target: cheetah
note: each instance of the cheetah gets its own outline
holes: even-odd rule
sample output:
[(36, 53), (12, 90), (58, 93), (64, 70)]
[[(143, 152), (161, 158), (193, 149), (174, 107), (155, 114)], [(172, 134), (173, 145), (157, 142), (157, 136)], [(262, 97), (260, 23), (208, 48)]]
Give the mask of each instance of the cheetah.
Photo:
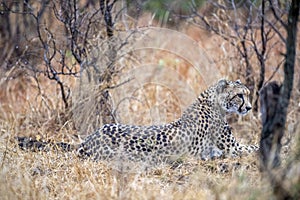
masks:
[[(102, 127), (87, 137), (81, 144), (74, 146), (63, 143), (56, 143), (64, 149), (71, 150), (76, 149), (80, 157), (87, 157), (95, 161), (117, 159), (126, 159), (134, 161), (142, 161), (159, 162), (175, 160), (184, 156), (191, 156), (197, 159), (206, 160), (225, 157), (235, 157), (246, 153), (250, 153), (259, 149), (258, 145), (245, 145), (238, 143), (232, 133), (232, 131), (225, 118), (228, 113), (236, 113), (240, 115), (246, 115), (251, 109), (251, 105), (249, 101), (250, 90), (238, 80), (236, 81), (221, 79), (215, 84), (200, 94), (198, 98), (185, 110), (180, 118), (170, 123), (162, 125), (141, 126), (118, 124), (107, 124)], [(45, 142), (40, 142), (26, 138), (19, 138), (19, 145), (23, 148), (33, 147), (42, 149), (48, 144)]]

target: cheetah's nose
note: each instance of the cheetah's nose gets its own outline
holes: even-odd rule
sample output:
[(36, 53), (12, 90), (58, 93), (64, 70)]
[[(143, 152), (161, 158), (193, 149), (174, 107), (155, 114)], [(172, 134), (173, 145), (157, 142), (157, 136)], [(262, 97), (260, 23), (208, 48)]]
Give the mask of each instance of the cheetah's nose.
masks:
[(248, 111), (252, 109), (252, 107), (250, 106), (246, 106), (246, 110)]

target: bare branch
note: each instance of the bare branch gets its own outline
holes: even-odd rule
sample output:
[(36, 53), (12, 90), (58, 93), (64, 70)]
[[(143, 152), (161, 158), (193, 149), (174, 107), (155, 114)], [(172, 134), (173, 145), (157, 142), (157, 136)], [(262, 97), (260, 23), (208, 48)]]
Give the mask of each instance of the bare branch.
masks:
[(284, 43), (286, 42), (286, 39), (285, 38), (280, 31), (281, 30), (276, 27), (275, 26), (276, 22), (275, 24), (267, 19), (264, 20), (268, 23), (268, 24), (271, 28), (272, 26), (272, 28), (277, 34)]
[(275, 7), (274, 2), (273, 4), (273, 0), (268, 0), (270, 4), (270, 7), (274, 16), (279, 23), (280, 21), (280, 23), (283, 27), (287, 28), (287, 24), (282, 21), (282, 15), (280, 16), (276, 10), (278, 7)]
[(278, 71), (279, 69), (282, 65), (285, 60), (286, 59), (282, 59), (282, 60), (276, 67), (272, 74), (269, 78), (269, 79), (265, 81), (264, 85), (268, 84), (273, 78)]

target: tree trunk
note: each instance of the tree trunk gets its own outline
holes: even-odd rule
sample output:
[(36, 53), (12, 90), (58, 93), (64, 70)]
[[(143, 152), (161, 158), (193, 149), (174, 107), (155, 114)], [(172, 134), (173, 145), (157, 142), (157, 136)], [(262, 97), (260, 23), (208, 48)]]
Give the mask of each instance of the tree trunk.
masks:
[(261, 108), (263, 128), (261, 135), (260, 150), (262, 169), (267, 173), (273, 187), (274, 193), (277, 199), (293, 199), (293, 196), (284, 188), (283, 184), (285, 175), (276, 176), (272, 169), (280, 165), (280, 160), (281, 140), (284, 134), (288, 106), (293, 86), (295, 58), (296, 54), (297, 34), (297, 26), (300, 2), (299, 0), (292, 0), (291, 6), (289, 11), (288, 20), (286, 28), (287, 32), (285, 61), (284, 68), (284, 81), (280, 87), (276, 82), (269, 83), (266, 87), (262, 89), (260, 103), (261, 101)]
[[(288, 17), (287, 29), (286, 52), (286, 58), (284, 66), (284, 81), (279, 90), (279, 86), (274, 83), (262, 90), (261, 107), (262, 116), (263, 120), (263, 128), (261, 136), (261, 150), (262, 162), (265, 167), (277, 167), (280, 163), (279, 154), (281, 146), (281, 139), (283, 136), (285, 127), (287, 111), (292, 90), (293, 86), (294, 75), (295, 55), (296, 57), (297, 24), (299, 12), (299, 7), (300, 1), (296, 0), (293, 0), (291, 6)], [(270, 155), (272, 148), (275, 153), (274, 157)]]

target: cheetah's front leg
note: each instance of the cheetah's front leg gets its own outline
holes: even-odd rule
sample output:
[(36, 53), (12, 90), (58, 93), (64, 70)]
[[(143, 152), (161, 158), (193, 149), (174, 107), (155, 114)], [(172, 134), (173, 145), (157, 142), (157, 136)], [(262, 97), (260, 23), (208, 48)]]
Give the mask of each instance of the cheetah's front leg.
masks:
[(253, 152), (259, 150), (259, 146), (255, 145), (247, 145), (239, 144), (236, 140), (231, 131), (229, 127), (227, 128), (226, 129), (226, 137), (225, 142), (226, 140), (225, 147), (225, 151), (226, 155), (224, 156), (230, 156), (235, 157), (240, 155), (246, 153), (248, 154)]
[(244, 153), (245, 152), (249, 154), (250, 153), (255, 152), (253, 151), (257, 151), (259, 150), (259, 146), (255, 145), (246, 145), (240, 144), (236, 142), (236, 148), (235, 146), (236, 151), (240, 152), (240, 154)]

